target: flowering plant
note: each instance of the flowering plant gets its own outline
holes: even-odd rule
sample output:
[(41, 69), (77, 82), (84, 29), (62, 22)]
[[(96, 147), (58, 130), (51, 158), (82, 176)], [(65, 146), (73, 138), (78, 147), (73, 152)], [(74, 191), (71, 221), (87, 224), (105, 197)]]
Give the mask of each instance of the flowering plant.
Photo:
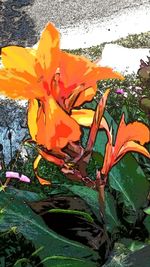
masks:
[[(83, 108), (83, 104), (92, 101), (97, 91), (97, 81), (105, 79), (124, 79), (121, 74), (114, 72), (111, 68), (98, 66), (84, 57), (72, 55), (61, 50), (59, 44), (60, 40), (59, 33), (52, 24), (48, 24), (42, 33), (39, 42), (31, 48), (27, 47), (11, 46), (3, 48), (1, 53), (2, 67), (0, 70), (0, 93), (13, 99), (26, 99), (29, 101), (28, 108), (28, 119), (27, 117), (29, 132), (31, 137), (24, 143), (34, 144), (38, 154), (35, 159), (33, 164), (34, 174), (42, 185), (52, 186), (51, 181), (41, 177), (38, 173), (38, 164), (42, 158), (58, 166), (60, 171), (72, 182), (81, 182), (89, 193), (98, 191), (99, 195), (100, 209), (103, 220), (105, 222), (105, 189), (108, 182), (108, 177), (111, 171), (128, 152), (136, 152), (143, 155), (149, 159), (150, 154), (145, 145), (150, 141), (150, 128), (142, 122), (136, 121), (126, 124), (124, 112), (122, 115), (116, 134), (114, 134), (112, 125), (107, 120), (105, 116), (105, 112), (107, 100), (111, 89), (107, 89), (98, 103), (95, 110), (91, 109)], [(106, 142), (104, 154), (101, 167), (98, 168), (94, 178), (89, 176), (87, 170), (94, 148), (98, 134), (103, 131), (107, 140)], [(28, 176), (14, 172), (7, 171), (5, 186), (13, 178), (29, 183), (31, 180)], [(83, 127), (88, 129), (88, 136), (86, 146), (82, 145)], [(116, 94), (124, 94), (124, 89), (117, 89)], [(105, 237), (109, 238), (104, 228)], [(99, 146), (103, 142), (99, 139)], [(51, 213), (58, 211), (56, 208)], [(92, 222), (92, 218), (86, 215)], [(40, 226), (39, 231), (44, 228)], [(131, 202), (127, 194), (128, 201)], [(65, 208), (62, 212), (66, 212)], [(37, 223), (33, 224), (37, 227)], [(85, 213), (79, 212), (83, 215)], [(47, 235), (45, 237), (47, 242)]]

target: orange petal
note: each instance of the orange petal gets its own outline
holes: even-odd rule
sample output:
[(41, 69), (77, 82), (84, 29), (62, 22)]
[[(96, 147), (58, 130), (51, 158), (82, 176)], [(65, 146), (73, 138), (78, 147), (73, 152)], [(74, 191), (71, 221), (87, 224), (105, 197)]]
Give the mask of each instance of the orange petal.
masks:
[(5, 68), (8, 69), (16, 70), (17, 71), (25, 74), (28, 73), (34, 77), (36, 77), (35, 68), (34, 70), (35, 62), (35, 57), (30, 53), (28, 49), (22, 47), (16, 46), (9, 46), (2, 49), (2, 62)]
[(147, 157), (150, 158), (150, 154), (147, 149), (143, 146), (133, 141), (130, 141), (126, 142), (120, 150), (119, 152), (116, 160), (115, 163), (119, 161), (127, 152), (136, 152), (142, 154)]
[(20, 73), (14, 70), (8, 71), (10, 70), (0, 69), (0, 93), (8, 97), (15, 99), (34, 99), (35, 97), (39, 98), (43, 96), (43, 93), (37, 85), (31, 75), (29, 74)]
[(110, 90), (108, 88), (104, 94), (101, 99), (98, 105), (97, 106), (96, 110), (94, 114), (93, 121), (90, 129), (87, 145), (86, 150), (88, 151), (92, 151), (96, 138), (100, 125), (101, 121), (104, 111), (108, 95), (109, 95)]
[[(54, 28), (53, 24), (49, 23), (44, 30), (41, 35), (41, 37), (39, 41), (36, 54), (37, 62), (36, 69), (37, 73), (39, 76), (44, 75), (44, 77), (50, 81), (55, 73), (56, 70), (59, 65), (60, 50), (59, 47), (59, 39), (60, 41), (59, 33), (55, 27)], [(39, 66), (38, 64), (40, 64), (40, 68)]]
[[(90, 127), (92, 124), (95, 111), (89, 109), (85, 109), (75, 110), (73, 108), (71, 115), (71, 116), (79, 125), (87, 127)], [(109, 131), (109, 127), (107, 122), (104, 117), (103, 117), (100, 124), (100, 128), (103, 129), (103, 128), (107, 131)]]
[[(81, 134), (79, 125), (77, 124), (73, 118), (72, 118), (66, 113), (64, 111), (56, 102), (51, 96), (44, 101), (44, 108), (43, 112), (41, 109), (41, 115), (42, 117), (41, 122), (38, 118), (38, 128), (37, 139), (37, 143), (43, 145), (48, 149), (62, 148), (66, 146), (69, 141), (76, 141), (80, 139)], [(44, 137), (44, 143), (43, 140), (43, 135)]]
[(41, 155), (38, 155), (35, 160), (33, 166), (33, 167), (35, 174), (36, 178), (39, 180), (40, 184), (45, 185), (51, 185), (51, 182), (44, 179), (39, 176), (37, 171), (38, 165), (42, 157)]
[(80, 106), (81, 105), (85, 102), (91, 101), (95, 95), (96, 93), (97, 88), (96, 86), (94, 87), (90, 87), (85, 90), (79, 94), (79, 95), (75, 103), (74, 102), (74, 107)]
[(52, 155), (48, 154), (45, 152), (41, 150), (39, 150), (40, 155), (45, 159), (50, 162), (51, 162), (59, 166), (63, 166), (65, 162), (64, 161), (64, 160), (58, 158)]
[(120, 150), (124, 145), (126, 143), (130, 141), (136, 141), (140, 143), (142, 145), (150, 141), (150, 130), (146, 125), (141, 122), (136, 121), (127, 125), (126, 124), (124, 118), (124, 114), (123, 114), (119, 125), (117, 134), (116, 138), (115, 147), (115, 154), (117, 158), (117, 156)]
[(93, 64), (88, 60), (85, 58), (80, 56), (76, 56), (65, 52), (61, 52), (60, 72), (60, 77), (63, 82), (65, 86), (65, 87), (69, 87), (73, 85), (76, 87), (82, 83), (84, 75), (88, 69), (92, 68)]
[(112, 144), (112, 131), (110, 130), (109, 134), (109, 138), (105, 148), (105, 152), (104, 157), (103, 166), (101, 170), (101, 173), (105, 176), (107, 176), (112, 167), (114, 163), (114, 158), (113, 156), (114, 148)]
[(36, 141), (36, 137), (38, 129), (37, 124), (37, 120), (38, 110), (39, 106), (38, 108), (38, 102), (35, 98), (34, 100), (30, 100), (29, 102), (28, 111), (28, 125), (30, 134), (32, 138), (32, 140)]
[(61, 58), (60, 69), (61, 79), (64, 83), (65, 87), (69, 87), (72, 85), (76, 84), (76, 86), (81, 84), (84, 83), (86, 88), (95, 86), (95, 85), (98, 80), (111, 78), (115, 78), (122, 79), (123, 77), (119, 74), (115, 72), (110, 68), (104, 67), (100, 67), (93, 63), (89, 60), (82, 56), (76, 56), (68, 53), (62, 52), (61, 54)]

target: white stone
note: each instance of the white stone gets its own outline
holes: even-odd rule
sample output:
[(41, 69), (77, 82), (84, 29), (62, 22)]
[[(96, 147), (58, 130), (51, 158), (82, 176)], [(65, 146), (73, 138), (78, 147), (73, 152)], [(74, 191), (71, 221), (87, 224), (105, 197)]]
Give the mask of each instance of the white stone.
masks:
[(122, 73), (127, 74), (137, 73), (138, 70), (140, 66), (140, 61), (141, 59), (145, 61), (147, 61), (147, 56), (150, 56), (150, 49), (148, 48), (141, 49), (143, 48), (136, 49), (128, 48), (119, 45), (113, 44), (106, 44), (102, 52), (102, 55), (99, 61), (97, 61), (97, 64), (103, 66), (107, 66), (112, 68), (117, 71)]

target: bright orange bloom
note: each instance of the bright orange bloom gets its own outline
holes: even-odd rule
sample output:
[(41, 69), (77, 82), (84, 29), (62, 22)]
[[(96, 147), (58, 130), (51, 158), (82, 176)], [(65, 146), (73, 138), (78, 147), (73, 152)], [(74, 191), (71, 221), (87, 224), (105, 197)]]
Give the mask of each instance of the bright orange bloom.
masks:
[(146, 143), (150, 142), (150, 130), (147, 126), (140, 122), (136, 121), (132, 123), (130, 123), (126, 125), (124, 118), (124, 114), (123, 113), (117, 132), (115, 144), (113, 146), (113, 139), (111, 131), (107, 131), (108, 141), (106, 145), (104, 160), (102, 170), (101, 168), (101, 173), (106, 177), (113, 166), (128, 152), (136, 152), (140, 153), (149, 158), (150, 158), (150, 154), (147, 150), (143, 145)]
[[(74, 111), (73, 108), (81, 105), (86, 101), (90, 101), (94, 96), (96, 92), (96, 84), (97, 80), (111, 78), (123, 78), (120, 74), (113, 72), (112, 69), (105, 67), (99, 67), (85, 58), (80, 56), (76, 56), (63, 52), (59, 47), (60, 36), (57, 30), (52, 24), (48, 24), (44, 30), (36, 47), (30, 48), (26, 48), (15, 46), (6, 47), (2, 49), (2, 61), (3, 67), (0, 71), (0, 92), (9, 97), (16, 99), (29, 99), (28, 120), (28, 124), (32, 140), (36, 141), (39, 145), (43, 145), (46, 149), (51, 150), (61, 149), (66, 146), (69, 141), (76, 141), (80, 139), (81, 132), (79, 124), (76, 122), (76, 118), (81, 115), (81, 111)], [(86, 110), (84, 115), (82, 114), (86, 121), (88, 114), (91, 116), (91, 111)]]

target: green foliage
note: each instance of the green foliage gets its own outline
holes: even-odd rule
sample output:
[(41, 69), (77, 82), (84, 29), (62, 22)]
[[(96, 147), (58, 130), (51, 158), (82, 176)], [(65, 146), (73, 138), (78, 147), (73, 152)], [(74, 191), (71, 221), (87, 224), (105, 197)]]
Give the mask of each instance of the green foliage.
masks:
[(121, 227), (121, 223), (119, 217), (118, 219), (117, 211), (116, 202), (112, 194), (108, 191), (106, 191), (105, 194), (105, 207), (106, 223), (108, 231), (112, 234), (115, 232), (118, 232)]
[(131, 252), (124, 244), (120, 243), (116, 243), (115, 247), (114, 252), (111, 257), (107, 263), (102, 266), (105, 267), (144, 267), (149, 267), (150, 261), (150, 246), (146, 246), (140, 249), (137, 250), (139, 251)]
[[(33, 212), (26, 203), (27, 202), (22, 200), (22, 196), (17, 198), (16, 191), (11, 193), (13, 194), (5, 192), (1, 192), (0, 215), (0, 228), (2, 232), (8, 231), (13, 228), (19, 233), (23, 234), (24, 237), (31, 241), (34, 245), (36, 249), (42, 247), (38, 254), (44, 260), (47, 256), (51, 257), (55, 256), (59, 256), (66, 257), (71, 263), (71, 258), (73, 258), (73, 263), (75, 260), (84, 263), (86, 258), (87, 258), (91, 261), (91, 265), (96, 266), (92, 261), (97, 261), (99, 257), (97, 253), (93, 251), (89, 248), (78, 243), (67, 239), (57, 234), (48, 228), (40, 217)], [(29, 194), (29, 199), (35, 199), (35, 195)], [(49, 266), (49, 264), (45, 259), (44, 266)]]

